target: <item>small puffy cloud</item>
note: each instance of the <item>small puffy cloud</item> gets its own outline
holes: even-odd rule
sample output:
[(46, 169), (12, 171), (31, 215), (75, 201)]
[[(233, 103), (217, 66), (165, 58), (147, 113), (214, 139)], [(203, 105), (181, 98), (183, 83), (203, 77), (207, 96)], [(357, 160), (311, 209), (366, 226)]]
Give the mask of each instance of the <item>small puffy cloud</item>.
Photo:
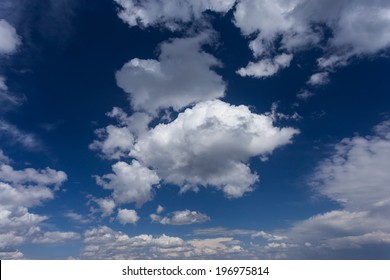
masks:
[(136, 224), (140, 218), (135, 210), (123, 209), (119, 209), (118, 212), (117, 219), (120, 223), (124, 225), (127, 224)]
[(17, 48), (21, 43), (20, 38), (17, 34), (15, 28), (9, 24), (6, 20), (0, 19), (0, 55), (3, 54), (12, 54)]
[(99, 207), (99, 211), (102, 213), (102, 217), (107, 217), (112, 215), (116, 206), (115, 201), (109, 198), (101, 198), (99, 199), (94, 199), (94, 201)]
[(82, 215), (74, 212), (73, 211), (69, 211), (64, 214), (65, 217), (77, 223), (82, 224), (86, 224), (90, 222), (90, 220)]
[(159, 60), (134, 58), (124, 65), (116, 74), (117, 83), (125, 92), (129, 93), (132, 106), (134, 110), (143, 110), (150, 113), (155, 114), (160, 110), (170, 108), (178, 110), (197, 102), (219, 98), (224, 96), (226, 87), (224, 82), (220, 76), (210, 69), (221, 64), (215, 57), (201, 50), (203, 45), (211, 42), (213, 34), (203, 33), (191, 38), (182, 38), (162, 43), (160, 47), (160, 51)]
[(323, 85), (329, 83), (329, 73), (327, 72), (320, 72), (312, 75), (311, 76), (307, 82), (308, 85), (315, 86)]
[(211, 218), (204, 214), (198, 212), (196, 211), (184, 210), (182, 211), (175, 211), (171, 213), (164, 217), (161, 217), (157, 215), (152, 214), (151, 218), (153, 222), (158, 222), (162, 224), (169, 225), (184, 225), (198, 223), (203, 223), (209, 220)]
[(81, 258), (91, 259), (170, 259), (219, 258), (227, 254), (232, 257), (244, 253), (244, 249), (239, 244), (240, 242), (230, 237), (202, 239), (183, 240), (182, 238), (164, 235), (154, 236), (146, 234), (131, 236), (119, 231), (115, 231), (110, 228), (105, 226), (88, 229), (84, 234), (84, 242), (86, 245), (82, 250)]
[(285, 68), (289, 66), (293, 57), (291, 54), (287, 54), (283, 53), (271, 59), (267, 58), (261, 60), (257, 62), (250, 62), (245, 68), (241, 68), (236, 72), (242, 76), (248, 76), (260, 78), (265, 77), (269, 77), (274, 75), (281, 69)]
[(271, 240), (274, 241), (278, 241), (288, 239), (286, 236), (274, 235), (263, 231), (259, 231), (251, 235), (252, 238), (256, 238), (258, 237), (263, 238), (269, 241)]
[(116, 205), (128, 203), (135, 203), (138, 208), (146, 202), (152, 199), (153, 194), (152, 189), (153, 186), (158, 184), (160, 180), (155, 171), (151, 170), (146, 167), (141, 165), (137, 160), (133, 160), (130, 164), (122, 161), (115, 163), (112, 167), (113, 173), (105, 175), (101, 177), (97, 176), (96, 178), (97, 184), (106, 189), (112, 190), (112, 198)]
[(273, 120), (270, 116), (251, 113), (247, 106), (235, 106), (216, 100), (200, 103), (182, 113), (173, 121), (167, 124), (160, 124), (139, 138), (130, 154), (143, 164), (152, 168), (164, 182), (179, 185), (183, 191), (200, 186), (213, 186), (221, 190), (229, 197), (236, 198), (252, 190), (252, 186), (259, 180), (258, 174), (252, 173), (247, 163), (250, 158), (256, 156), (265, 156), (271, 154), (274, 149), (289, 143), (298, 130), (289, 127), (281, 128), (273, 126)]
[(159, 205), (158, 206), (156, 210), (156, 213), (159, 214), (161, 214), (165, 209), (163, 206)]
[(186, 1), (176, 0), (169, 1), (157, 0), (135, 1), (136, 0), (113, 0), (119, 5), (120, 9), (118, 16), (131, 27), (136, 26), (144, 27), (155, 26), (163, 26), (171, 30), (181, 29), (184, 24), (189, 21), (199, 19), (204, 11), (212, 11), (220, 13), (225, 13), (231, 9), (235, 2), (235, 0), (190, 0)]
[(66, 232), (54, 231), (52, 232), (46, 232), (39, 236), (35, 237), (32, 241), (32, 243), (43, 244), (56, 244), (72, 240), (76, 240), (80, 239), (80, 234), (79, 234), (75, 232)]

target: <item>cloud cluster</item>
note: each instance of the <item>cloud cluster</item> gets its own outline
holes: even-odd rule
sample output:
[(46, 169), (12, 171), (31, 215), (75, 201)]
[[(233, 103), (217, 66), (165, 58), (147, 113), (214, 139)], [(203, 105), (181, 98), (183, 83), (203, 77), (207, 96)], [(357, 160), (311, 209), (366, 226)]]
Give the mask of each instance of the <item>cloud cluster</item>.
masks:
[(210, 68), (220, 66), (220, 62), (216, 58), (202, 50), (202, 46), (211, 42), (213, 35), (206, 32), (194, 37), (175, 39), (171, 41), (162, 43), (160, 47), (160, 51), (159, 60), (134, 58), (124, 65), (116, 74), (117, 85), (130, 94), (130, 98), (133, 109), (137, 111), (142, 110), (154, 114), (163, 109), (171, 108), (177, 111), (185, 107), (201, 101), (210, 100), (224, 96), (226, 86), (222, 78)]
[(374, 128), (374, 134), (367, 136), (355, 136), (351, 138), (346, 138), (336, 145), (334, 154), (319, 164), (312, 178), (312, 184), (315, 190), (326, 197), (339, 203), (341, 208), (311, 217), (306, 220), (296, 222), (293, 227), (282, 233), (290, 239), (284, 243), (295, 246), (289, 248), (281, 246), (277, 249), (285, 249), (286, 257), (291, 258), (299, 257), (326, 258), (332, 257), (347, 258), (351, 257), (367, 259), (388, 258), (390, 246), (390, 227), (388, 220), (390, 213), (390, 194), (389, 190), (390, 173), (388, 172), (390, 164), (390, 121), (385, 121)]
[(198, 223), (203, 223), (209, 220), (211, 218), (204, 214), (198, 212), (196, 211), (184, 210), (182, 211), (175, 211), (171, 213), (170, 212), (167, 216), (163, 217), (157, 214), (151, 214), (150, 217), (153, 222), (155, 222), (166, 225), (184, 225)]
[(157, 259), (188, 258), (192, 259), (197, 258), (217, 258), (226, 254), (226, 253), (232, 256), (236, 256), (243, 253), (243, 249), (239, 244), (240, 242), (231, 237), (221, 238), (184, 240), (178, 237), (174, 237), (165, 235), (155, 236), (144, 234), (131, 237), (124, 233), (119, 231), (115, 231), (110, 228), (105, 226), (101, 226), (87, 230), (84, 235), (84, 241), (86, 245), (82, 251), (81, 257), (88, 259)]
[(170, 1), (156, 0), (137, 1), (133, 0), (113, 0), (119, 5), (120, 9), (118, 16), (131, 27), (135, 26), (139, 26), (143, 28), (151, 26), (162, 26), (171, 30), (175, 30), (182, 29), (183, 25), (188, 22), (194, 20), (199, 19), (205, 11), (211, 11), (219, 13), (225, 13), (233, 7), (235, 0), (174, 0)]
[[(390, 5), (388, 1), (381, 0), (371, 1), (355, 0), (351, 1), (297, 0), (288, 1), (284, 0), (266, 0), (262, 1), (250, 0), (240, 0), (237, 4), (234, 14), (234, 22), (240, 29), (245, 36), (255, 36), (249, 45), (258, 62), (251, 63), (245, 68), (241, 69), (238, 73), (244, 76), (249, 70), (253, 76), (263, 77), (263, 71), (253, 71), (254, 65), (263, 65), (282, 52), (296, 52), (301, 50), (320, 46), (324, 48), (324, 55), (318, 61), (318, 67), (328, 69), (347, 64), (350, 57), (375, 54), (390, 47), (390, 32), (388, 28), (390, 21)], [(331, 36), (326, 35), (326, 29), (331, 30)]]
[(43, 215), (31, 213), (30, 209), (39, 205), (48, 200), (53, 199), (55, 190), (67, 179), (67, 175), (63, 171), (58, 171), (48, 168), (41, 170), (29, 168), (22, 170), (16, 170), (2, 160), (0, 164), (0, 251), (5, 258), (9, 258), (22, 257), (21, 252), (15, 251), (15, 247), (29, 240), (39, 243), (59, 242), (63, 240), (73, 239), (77, 237), (76, 233), (52, 232), (47, 232), (43, 233), (39, 227), (41, 223), (50, 217)]

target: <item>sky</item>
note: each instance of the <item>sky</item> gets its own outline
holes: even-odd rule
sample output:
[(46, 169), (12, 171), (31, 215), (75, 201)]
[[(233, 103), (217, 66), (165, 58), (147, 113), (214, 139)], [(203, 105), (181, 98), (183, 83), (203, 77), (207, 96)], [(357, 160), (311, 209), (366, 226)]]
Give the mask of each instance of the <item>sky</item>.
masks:
[(390, 2), (386, 0), (167, 0), (0, 0), (0, 259), (390, 259), (390, 82)]

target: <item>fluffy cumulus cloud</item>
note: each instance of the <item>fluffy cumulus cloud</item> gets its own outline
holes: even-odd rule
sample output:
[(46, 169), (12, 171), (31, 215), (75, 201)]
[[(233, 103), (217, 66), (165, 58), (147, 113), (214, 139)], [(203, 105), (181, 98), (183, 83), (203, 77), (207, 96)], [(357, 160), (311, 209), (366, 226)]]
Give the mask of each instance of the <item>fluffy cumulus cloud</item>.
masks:
[[(319, 68), (332, 68), (346, 64), (353, 56), (370, 55), (375, 54), (390, 47), (390, 32), (388, 28), (390, 21), (390, 2), (383, 0), (368, 1), (358, 0), (329, 1), (319, 0), (266, 0), (262, 1), (250, 0), (240, 0), (234, 12), (234, 21), (245, 36), (254, 35), (255, 37), (249, 44), (255, 58), (268, 61), (278, 53), (283, 52), (294, 52), (318, 46), (324, 47), (324, 55), (318, 61)], [(331, 30), (332, 35), (327, 37), (325, 27)], [(239, 74), (246, 74), (242, 70)], [(247, 66), (257, 65), (254, 63)]]
[[(53, 199), (55, 190), (67, 179), (66, 173), (48, 168), (41, 170), (29, 168), (22, 170), (16, 170), (11, 166), (5, 163), (0, 163), (0, 251), (4, 258), (10, 258), (21, 257), (20, 252), (16, 251), (17, 246), (35, 238), (45, 238), (45, 234), (41, 230), (39, 226), (44, 221), (48, 219), (46, 215), (35, 214), (30, 212), (30, 208), (36, 207), (48, 200)], [(53, 233), (47, 233), (46, 238), (54, 237)], [(57, 241), (61, 237), (57, 236)]]
[(184, 225), (198, 223), (203, 223), (209, 220), (211, 218), (204, 214), (198, 212), (196, 211), (184, 210), (182, 211), (175, 211), (171, 213), (164, 217), (161, 216), (156, 214), (151, 214), (150, 216), (153, 222), (157, 222), (166, 225)]
[(307, 82), (308, 85), (315, 86), (323, 85), (328, 83), (329, 81), (329, 73), (327, 72), (318, 72), (320, 73), (316, 73), (310, 76), (309, 80)]
[(36, 237), (32, 240), (33, 243), (42, 244), (56, 244), (71, 240), (76, 240), (80, 239), (80, 234), (73, 232), (65, 232), (55, 231), (53, 232), (46, 232)]
[(0, 19), (0, 54), (12, 54), (17, 48), (20, 44), (21, 43), (20, 38), (17, 33), (14, 27), (9, 24), (6, 20), (2, 19)]
[(100, 259), (155, 259), (188, 258), (192, 259), (197, 258), (219, 258), (227, 253), (231, 256), (236, 256), (243, 254), (244, 250), (239, 244), (240, 242), (231, 237), (204, 239), (183, 240), (182, 238), (164, 235), (156, 236), (145, 234), (135, 236), (131, 236), (119, 231), (115, 231), (110, 228), (105, 226), (101, 226), (87, 230), (84, 235), (85, 246), (82, 251), (81, 258)]
[(137, 160), (133, 160), (130, 164), (122, 161), (115, 163), (112, 167), (113, 173), (105, 175), (101, 177), (97, 176), (96, 179), (97, 183), (106, 189), (112, 190), (112, 200), (106, 199), (103, 201), (112, 201), (111, 205), (119, 205), (129, 203), (135, 203), (138, 208), (146, 202), (152, 199), (153, 193), (153, 186), (158, 184), (160, 180), (155, 171), (141, 165)]
[(130, 98), (133, 109), (137, 110), (141, 110), (155, 114), (161, 109), (171, 108), (178, 110), (197, 102), (223, 97), (225, 90), (225, 84), (221, 77), (214, 72), (211, 67), (219, 66), (220, 62), (213, 56), (201, 50), (202, 45), (211, 42), (213, 35), (206, 32), (191, 38), (182, 38), (163, 43), (160, 47), (160, 51), (159, 60), (134, 58), (124, 65), (116, 74), (117, 85), (130, 94)]
[(136, 224), (140, 218), (135, 210), (123, 209), (119, 209), (118, 212), (117, 219), (120, 223), (124, 225), (127, 224)]
[(121, 19), (132, 27), (135, 26), (145, 27), (154, 26), (163, 26), (171, 30), (181, 29), (184, 24), (190, 21), (195, 20), (201, 17), (203, 12), (210, 11), (221, 13), (225, 13), (231, 9), (236, 0), (175, 0), (171, 1), (155, 0), (138, 1), (134, 0), (113, 0), (119, 5), (120, 9), (118, 15)]
[(257, 173), (252, 173), (247, 162), (253, 156), (265, 156), (273, 152), (275, 148), (290, 143), (292, 138), (298, 131), (290, 127), (280, 128), (274, 126), (272, 116), (254, 114), (245, 106), (233, 106), (221, 101), (216, 100), (197, 104), (192, 108), (186, 110), (170, 123), (166, 124), (160, 124), (139, 138), (130, 154), (136, 158), (145, 166), (149, 166), (167, 183), (172, 183), (181, 187), (183, 191), (200, 186), (213, 186), (223, 191), (227, 197), (241, 197), (245, 193), (251, 191), (253, 186), (259, 179)]
[(327, 212), (296, 223), (283, 234), (289, 237), (289, 242), (283, 241), (288, 245), (294, 244), (294, 247), (282, 246), (276, 249), (285, 249), (287, 258), (309, 256), (316, 258), (326, 258), (330, 256), (342, 258), (363, 258), (367, 259), (376, 258), (389, 258), (390, 242), (390, 227), (388, 221), (390, 213), (390, 198), (389, 191), (390, 173), (388, 172), (390, 164), (390, 122), (386, 121), (375, 127), (373, 136), (357, 136), (343, 140), (335, 146), (335, 151), (333, 155), (319, 164), (312, 179), (312, 184), (316, 191), (326, 197), (339, 203), (340, 209)]

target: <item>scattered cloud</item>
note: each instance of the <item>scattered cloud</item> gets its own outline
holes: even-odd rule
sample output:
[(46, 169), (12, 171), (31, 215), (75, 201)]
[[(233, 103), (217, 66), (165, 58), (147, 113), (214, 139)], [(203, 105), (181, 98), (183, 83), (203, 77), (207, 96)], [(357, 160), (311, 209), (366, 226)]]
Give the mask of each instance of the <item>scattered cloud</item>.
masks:
[(138, 26), (143, 28), (155, 26), (161, 27), (162, 26), (171, 30), (177, 30), (182, 29), (185, 24), (193, 20), (199, 19), (204, 11), (211, 11), (221, 13), (227, 13), (233, 6), (236, 0), (193, 0), (185, 1), (175, 0), (171, 1), (155, 0), (138, 1), (132, 0), (113, 0), (119, 5), (120, 9), (118, 15), (121, 19), (131, 27)]
[(168, 236), (164, 234), (157, 236), (143, 234), (131, 237), (124, 233), (119, 231), (115, 231), (108, 227), (104, 226), (100, 226), (86, 231), (84, 235), (84, 242), (86, 245), (82, 251), (81, 257), (88, 259), (166, 259), (191, 258), (189, 259), (217, 258), (225, 255), (236, 256), (245, 253), (244, 249), (240, 246), (238, 241), (230, 237), (203, 239), (184, 240), (178, 237)]
[(49, 218), (44, 215), (31, 213), (30, 208), (37, 206), (48, 200), (53, 199), (55, 190), (67, 179), (66, 173), (48, 168), (41, 170), (29, 168), (22, 170), (14, 170), (12, 166), (2, 163), (0, 166), (0, 251), (4, 258), (19, 258), (23, 256), (19, 252), (14, 250), (17, 246), (35, 238), (43, 233), (40, 228), (40, 224)]
[(245, 68), (241, 68), (236, 72), (242, 76), (248, 76), (260, 78), (273, 76), (281, 69), (285, 68), (289, 66), (291, 62), (293, 57), (291, 54), (287, 54), (283, 53), (273, 58), (266, 58), (261, 60), (257, 62), (250, 62)]
[(65, 217), (77, 223), (82, 224), (86, 224), (91, 222), (90, 219), (80, 214), (76, 213), (72, 211), (69, 211), (64, 214)]
[(200, 103), (178, 115), (174, 121), (168, 124), (160, 124), (139, 138), (130, 154), (145, 166), (150, 166), (165, 183), (172, 183), (181, 187), (181, 191), (195, 189), (199, 186), (213, 186), (223, 191), (227, 197), (236, 198), (241, 196), (245, 193), (252, 191), (253, 185), (260, 179), (256, 173), (252, 173), (247, 163), (251, 157), (271, 154), (274, 149), (289, 143), (298, 130), (289, 127), (283, 128), (274, 127), (272, 117), (251, 113), (247, 106), (235, 106), (217, 100)]
[(127, 224), (136, 224), (140, 218), (135, 210), (123, 209), (119, 209), (118, 212), (117, 219), (120, 223), (124, 225)]
[(4, 19), (0, 19), (0, 55), (11, 54), (15, 52), (17, 48), (21, 43), (21, 40), (16, 31), (16, 29), (5, 20)]
[(138, 208), (146, 202), (152, 199), (153, 195), (152, 186), (159, 184), (160, 180), (156, 172), (141, 165), (137, 160), (133, 160), (130, 164), (122, 161), (115, 163), (112, 167), (113, 173), (102, 176), (96, 176), (96, 183), (106, 189), (112, 190), (112, 201), (117, 205), (128, 203), (135, 203)]
[(212, 42), (214, 35), (210, 32), (204, 32), (194, 37), (186, 38), (179, 38), (165, 42), (160, 45), (160, 51), (159, 60), (134, 58), (124, 65), (116, 74), (117, 85), (129, 94), (133, 109), (137, 111), (142, 110), (154, 114), (163, 109), (171, 108), (177, 111), (185, 107), (201, 101), (210, 100), (224, 96), (226, 87), (225, 83), (220, 76), (210, 68), (222, 65), (216, 58), (202, 50), (202, 46)]
[(175, 211), (171, 213), (164, 217), (154, 214), (150, 215), (153, 222), (157, 222), (166, 225), (185, 225), (199, 223), (203, 223), (210, 220), (210, 219), (211, 218), (204, 214), (198, 212), (196, 211), (185, 210), (181, 211)]

